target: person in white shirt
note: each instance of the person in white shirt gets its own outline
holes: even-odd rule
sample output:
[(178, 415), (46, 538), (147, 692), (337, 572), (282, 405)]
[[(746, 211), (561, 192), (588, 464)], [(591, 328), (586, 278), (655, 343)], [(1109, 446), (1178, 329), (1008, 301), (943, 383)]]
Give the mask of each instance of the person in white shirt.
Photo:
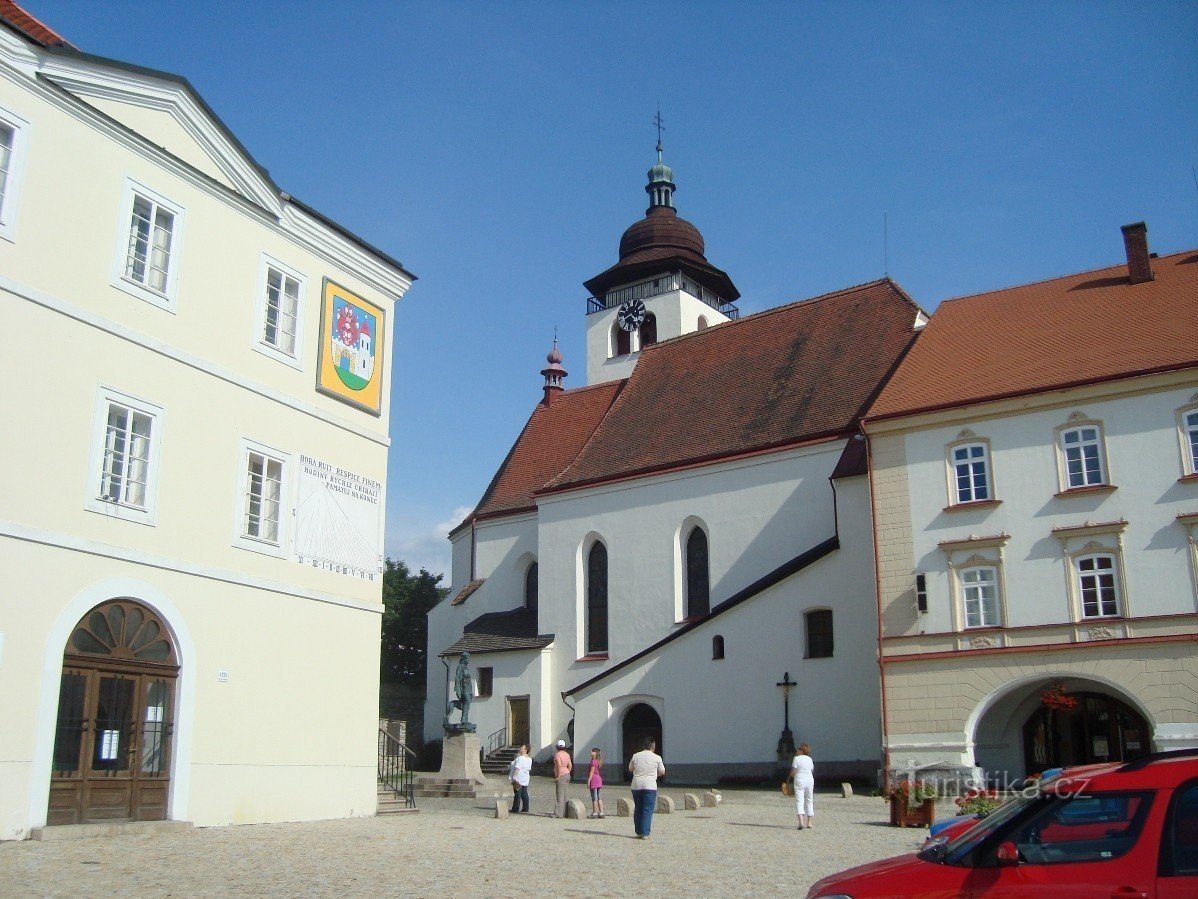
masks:
[(799, 830), (813, 827), (814, 823), (813, 793), (814, 789), (814, 767), (809, 745), (805, 742), (800, 745), (792, 762), (791, 774), (795, 799)]
[(527, 813), (529, 809), (529, 796), (528, 789), (532, 764), (532, 760), (529, 754), (529, 746), (525, 744), (520, 746), (518, 755), (513, 759), (509, 767), (509, 778), (512, 784), (513, 792), (513, 802), (510, 813)]
[(652, 738), (646, 738), (643, 749), (632, 756), (628, 768), (633, 776), (631, 786), (634, 804), (634, 829), (639, 839), (649, 839), (652, 817), (655, 809), (657, 790), (657, 778), (665, 776), (666, 772), (663, 760), (655, 751), (656, 745)]

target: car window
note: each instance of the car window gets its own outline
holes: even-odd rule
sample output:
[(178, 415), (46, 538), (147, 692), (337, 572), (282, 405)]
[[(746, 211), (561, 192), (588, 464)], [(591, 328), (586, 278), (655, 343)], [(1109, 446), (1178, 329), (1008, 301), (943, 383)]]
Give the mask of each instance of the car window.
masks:
[(1178, 876), (1198, 876), (1198, 782), (1192, 782), (1179, 789), (1175, 797), (1171, 822), (1169, 826), (1164, 849), (1171, 859), (1171, 864), (1167, 865), (1167, 870), (1162, 870), (1162, 874)]
[(1079, 796), (1064, 796), (1041, 809), (1025, 821), (1020, 822), (1005, 839), (1015, 843), (1022, 860), (1029, 864), (1047, 864), (1103, 861), (1119, 857), (1131, 849), (1135, 843), (1152, 800), (1152, 794), (1147, 792), (1126, 792)]

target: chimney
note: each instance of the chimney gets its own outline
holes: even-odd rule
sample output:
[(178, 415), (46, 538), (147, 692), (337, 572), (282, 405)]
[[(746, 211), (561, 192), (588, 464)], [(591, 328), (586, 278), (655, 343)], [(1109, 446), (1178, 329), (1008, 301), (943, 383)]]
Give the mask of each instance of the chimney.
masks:
[(1141, 222), (1121, 226), (1126, 252), (1129, 280), (1129, 284), (1137, 284), (1154, 279), (1150, 256), (1147, 244), (1147, 231), (1145, 222)]

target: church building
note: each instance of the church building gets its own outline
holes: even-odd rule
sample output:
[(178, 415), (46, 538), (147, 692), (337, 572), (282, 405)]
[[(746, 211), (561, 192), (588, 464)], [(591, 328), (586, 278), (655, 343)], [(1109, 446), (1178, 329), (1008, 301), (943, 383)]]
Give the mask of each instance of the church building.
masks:
[[(597, 745), (616, 779), (644, 735), (653, 735), (672, 775), (688, 781), (764, 774), (789, 761), (794, 742), (811, 742), (824, 775), (875, 776), (880, 739), (872, 533), (865, 452), (858, 425), (869, 404), (927, 320), (916, 304), (887, 278), (741, 318), (733, 279), (708, 261), (703, 236), (674, 209), (675, 182), (658, 145), (657, 162), (648, 170), (648, 212), (622, 234), (616, 263), (586, 282), (586, 386), (565, 389), (569, 361), (554, 347), (543, 370), (543, 394), (475, 509), (452, 533), (452, 593), (428, 615), (429, 657), (471, 654), (479, 694), (470, 711), (484, 747), (528, 742), (541, 760), (563, 738), (580, 758)], [(440, 738), (448, 671), (434, 662), (429, 666), (425, 737)]]

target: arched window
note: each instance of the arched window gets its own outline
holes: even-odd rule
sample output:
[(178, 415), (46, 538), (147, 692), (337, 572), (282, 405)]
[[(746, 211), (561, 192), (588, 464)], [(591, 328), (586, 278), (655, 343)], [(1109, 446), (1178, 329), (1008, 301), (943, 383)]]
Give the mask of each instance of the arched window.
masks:
[(525, 608), (534, 609), (538, 608), (538, 562), (533, 562), (528, 567), (525, 578), (524, 601)]
[(706, 329), (709, 325), (707, 318), (704, 316), (699, 316), (697, 323), (697, 330), (701, 331), (702, 330)]
[(628, 355), (631, 351), (631, 332), (626, 331), (621, 328), (618, 323), (613, 323), (612, 330), (612, 336), (613, 356), (621, 356)]
[(607, 550), (603, 543), (596, 541), (590, 549), (587, 560), (586, 621), (586, 653), (606, 654), (608, 648), (608, 563)]
[(715, 635), (712, 640), (712, 660), (721, 660), (725, 658), (725, 652), (724, 639), (722, 635)]
[(701, 527), (696, 526), (692, 530), (686, 542), (686, 617), (691, 618), (707, 616), (710, 610), (708, 552), (708, 543), (707, 536)]
[(639, 330), (640, 344), (641, 349), (642, 349), (657, 342), (657, 330), (655, 314), (649, 313), (645, 315)]

